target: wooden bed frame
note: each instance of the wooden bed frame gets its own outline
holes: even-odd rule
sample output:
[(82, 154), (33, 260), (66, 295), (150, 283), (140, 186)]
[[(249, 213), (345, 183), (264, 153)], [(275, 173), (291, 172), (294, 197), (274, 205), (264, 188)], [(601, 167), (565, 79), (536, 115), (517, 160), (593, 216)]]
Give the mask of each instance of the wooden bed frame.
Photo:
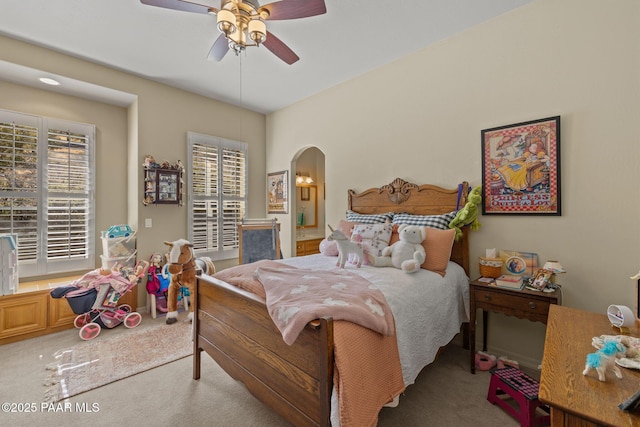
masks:
[[(286, 345), (270, 317), (263, 300), (255, 295), (208, 276), (200, 276), (197, 280), (194, 298), (194, 335), (193, 379), (199, 379), (201, 374), (201, 351), (205, 351), (233, 378), (243, 383), (251, 393), (295, 426), (330, 426), (330, 403), (333, 384), (333, 322), (331, 318), (322, 318), (309, 323), (292, 346)], [(430, 185), (415, 185), (398, 178), (391, 183), (379, 188), (372, 188), (360, 193), (348, 190), (348, 209), (365, 214), (392, 212), (406, 212), (416, 214), (443, 214), (464, 206), (469, 189), (468, 183), (462, 183), (459, 189), (450, 190)], [(462, 239), (454, 244), (451, 260), (460, 264), (469, 275), (468, 230), (464, 231)]]

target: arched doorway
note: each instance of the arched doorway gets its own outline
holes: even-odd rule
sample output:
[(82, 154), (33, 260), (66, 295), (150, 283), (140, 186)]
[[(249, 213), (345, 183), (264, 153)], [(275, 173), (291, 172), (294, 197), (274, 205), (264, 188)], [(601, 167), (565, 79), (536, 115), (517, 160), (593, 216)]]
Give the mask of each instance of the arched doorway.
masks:
[(291, 163), (292, 186), (291, 209), (291, 240), (292, 256), (296, 256), (302, 246), (304, 252), (310, 253), (325, 235), (326, 222), (325, 217), (325, 155), (319, 148), (311, 146), (302, 148), (295, 156)]

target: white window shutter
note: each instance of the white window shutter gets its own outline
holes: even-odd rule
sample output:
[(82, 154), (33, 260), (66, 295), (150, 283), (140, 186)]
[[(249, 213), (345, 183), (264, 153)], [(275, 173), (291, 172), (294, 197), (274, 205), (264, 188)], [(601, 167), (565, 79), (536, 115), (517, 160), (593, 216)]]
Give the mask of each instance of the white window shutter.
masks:
[(215, 260), (238, 257), (239, 240), (237, 226), (246, 214), (247, 198), (247, 144), (189, 132), (188, 136), (189, 160), (191, 171), (187, 171), (189, 186), (189, 205), (191, 214), (189, 225), (190, 240), (194, 245), (194, 251), (200, 256), (208, 256)]

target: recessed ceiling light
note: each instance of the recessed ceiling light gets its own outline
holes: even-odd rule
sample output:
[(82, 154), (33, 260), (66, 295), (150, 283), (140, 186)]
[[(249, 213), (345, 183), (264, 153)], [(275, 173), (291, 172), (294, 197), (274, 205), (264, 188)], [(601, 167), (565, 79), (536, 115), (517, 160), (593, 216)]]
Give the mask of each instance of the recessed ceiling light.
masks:
[(57, 81), (51, 78), (47, 78), (43, 77), (38, 79), (43, 83), (50, 85), (59, 85), (61, 84)]

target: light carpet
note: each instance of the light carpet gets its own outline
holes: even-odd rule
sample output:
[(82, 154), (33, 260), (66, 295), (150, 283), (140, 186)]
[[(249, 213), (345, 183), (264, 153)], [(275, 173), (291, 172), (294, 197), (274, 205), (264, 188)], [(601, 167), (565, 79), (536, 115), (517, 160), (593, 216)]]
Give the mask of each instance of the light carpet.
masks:
[[(190, 323), (180, 321), (172, 325), (156, 322), (148, 325), (142, 324), (136, 328), (109, 336), (103, 332), (91, 341), (80, 341), (71, 347), (61, 349), (53, 354), (53, 361), (45, 367), (49, 372), (44, 384), (46, 388), (43, 401), (53, 403), (177, 360), (191, 355), (193, 351), (192, 330)], [(125, 329), (123, 324), (117, 327)]]

